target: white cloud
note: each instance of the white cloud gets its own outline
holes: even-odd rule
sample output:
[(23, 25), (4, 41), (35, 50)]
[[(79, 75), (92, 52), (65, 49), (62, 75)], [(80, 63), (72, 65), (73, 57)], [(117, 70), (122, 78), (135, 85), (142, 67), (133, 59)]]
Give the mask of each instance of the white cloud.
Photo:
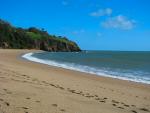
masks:
[(112, 13), (112, 9), (111, 8), (107, 8), (105, 9), (100, 9), (97, 11), (90, 13), (90, 16), (96, 17), (105, 16), (110, 16)]
[(134, 20), (130, 20), (126, 17), (121, 15), (117, 15), (119, 16), (112, 17), (108, 19), (104, 22), (101, 24), (106, 28), (116, 28), (121, 29), (128, 30), (132, 29), (135, 25), (135, 21)]

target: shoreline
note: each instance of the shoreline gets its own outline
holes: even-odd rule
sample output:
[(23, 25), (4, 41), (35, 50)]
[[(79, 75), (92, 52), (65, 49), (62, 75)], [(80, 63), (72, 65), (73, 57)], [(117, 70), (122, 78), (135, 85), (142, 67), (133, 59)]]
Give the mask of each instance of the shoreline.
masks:
[[(39, 52), (36, 50), (4, 50), (0, 49), (0, 107), (0, 112), (12, 113), (26, 113), (24, 112), (33, 113), (46, 113), (44, 112), (51, 113), (55, 112), (58, 113), (72, 113), (76, 112), (81, 113), (115, 113), (119, 112), (120, 113), (150, 113), (150, 85), (146, 84), (138, 83), (122, 80), (115, 79), (107, 77), (103, 77), (70, 70), (65, 69), (38, 63), (22, 59), (18, 59), (18, 56), (30, 52)], [(6, 94), (2, 96), (1, 94)]]
[[(132, 82), (143, 84), (147, 84), (150, 85), (150, 84), (149, 82), (135, 79), (132, 79), (128, 77), (124, 77), (111, 75), (105, 74), (103, 73), (97, 74), (93, 72), (88, 72), (84, 70), (79, 69), (75, 67), (69, 68), (71, 67), (65, 66), (66, 67), (60, 65), (64, 65), (62, 64), (57, 63), (59, 62), (51, 61), (51, 59), (49, 64), (48, 62), (50, 61), (47, 61), (47, 62), (42, 59), (37, 58), (32, 56), (35, 52), (31, 52), (29, 53), (27, 53), (20, 56), (22, 58), (29, 61), (38, 63), (43, 64), (50, 66), (57, 67), (55, 68), (60, 68), (68, 70), (75, 71), (87, 74), (90, 74), (91, 76), (95, 75), (94, 76), (104, 77), (108, 78), (106, 77), (111, 78), (121, 80)], [(36, 52), (36, 53), (40, 53), (38, 52)]]

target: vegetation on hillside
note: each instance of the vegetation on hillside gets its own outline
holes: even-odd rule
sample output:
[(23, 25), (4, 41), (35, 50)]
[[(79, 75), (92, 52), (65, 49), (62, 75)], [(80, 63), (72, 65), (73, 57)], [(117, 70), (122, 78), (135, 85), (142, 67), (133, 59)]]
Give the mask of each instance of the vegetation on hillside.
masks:
[(57, 36), (48, 34), (44, 29), (40, 30), (34, 27), (33, 27), (26, 29), (21, 28), (17, 28), (13, 26), (7, 22), (0, 19), (0, 48), (5, 48), (22, 49), (39, 49), (47, 51), (71, 51), (69, 52), (77, 51), (81, 51), (77, 44), (74, 42), (69, 40), (65, 37)]

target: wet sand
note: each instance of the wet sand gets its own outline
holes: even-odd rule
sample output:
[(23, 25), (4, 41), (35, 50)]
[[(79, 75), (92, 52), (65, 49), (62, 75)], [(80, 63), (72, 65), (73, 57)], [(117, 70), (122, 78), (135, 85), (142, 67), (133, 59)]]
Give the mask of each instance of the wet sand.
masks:
[(35, 51), (35, 52), (38, 50), (8, 50), (10, 49), (4, 50), (0, 49), (0, 113), (150, 113), (150, 85), (121, 80), (110, 78), (97, 76), (83, 73), (54, 67), (28, 61), (21, 58), (20, 57), (22, 54)]

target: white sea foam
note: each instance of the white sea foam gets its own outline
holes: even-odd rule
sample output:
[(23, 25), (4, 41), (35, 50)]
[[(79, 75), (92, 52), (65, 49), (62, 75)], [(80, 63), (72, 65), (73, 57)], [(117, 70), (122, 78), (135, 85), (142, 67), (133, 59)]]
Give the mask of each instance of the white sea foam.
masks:
[(79, 65), (74, 63), (65, 63), (49, 60), (48, 60), (37, 58), (31, 55), (35, 54), (33, 53), (26, 53), (28, 54), (24, 54), (22, 57), (30, 61), (38, 62), (39, 63), (46, 64), (52, 66), (54, 66), (67, 69), (72, 70), (78, 71), (81, 72), (93, 74), (101, 76), (109, 77), (118, 79), (131, 81), (143, 83), (150, 84), (150, 79), (145, 77), (143, 78), (144, 77), (139, 77), (138, 75), (138, 77), (128, 73), (127, 75), (127, 72), (124, 76), (122, 72), (122, 75), (121, 75), (117, 72), (111, 72), (106, 69), (100, 70), (102, 69), (98, 69), (91, 67), (83, 65)]

